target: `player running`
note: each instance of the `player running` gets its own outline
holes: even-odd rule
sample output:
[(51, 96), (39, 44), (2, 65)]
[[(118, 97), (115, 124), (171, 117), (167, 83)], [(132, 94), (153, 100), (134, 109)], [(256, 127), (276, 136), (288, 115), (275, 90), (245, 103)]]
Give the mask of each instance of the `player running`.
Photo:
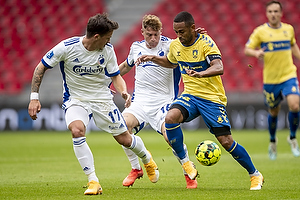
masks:
[(270, 136), (269, 151), (269, 157), (271, 160), (275, 160), (277, 156), (277, 142), (276, 135), (278, 116), (284, 96), (286, 97), (287, 102), (289, 109), (288, 117), (290, 132), (287, 140), (291, 147), (291, 151), (295, 157), (299, 157), (300, 153), (298, 143), (296, 137), (296, 133), (299, 126), (300, 113), (299, 110), (300, 95), (299, 90), (299, 85), (297, 77), (297, 69), (293, 62), (293, 56), (300, 60), (300, 51), (296, 41), (293, 27), (289, 24), (281, 22), (282, 12), (282, 4), (278, 1), (271, 1), (266, 4), (266, 15), (268, 19), (268, 22), (256, 28), (250, 37), (245, 47), (245, 55), (252, 56), (264, 61), (263, 76), (263, 84), (265, 103), (267, 105), (269, 114), (268, 117), (268, 128)]
[(41, 109), (41, 105), (38, 96), (39, 89), (46, 70), (50, 69), (59, 64), (63, 80), (63, 108), (65, 112), (65, 118), (67, 126), (72, 134), (73, 146), (75, 154), (84, 172), (88, 178), (88, 189), (83, 193), (86, 195), (92, 195), (101, 194), (102, 190), (95, 172), (94, 161), (93, 155), (86, 141), (85, 133), (87, 126), (92, 116), (96, 125), (103, 130), (112, 134), (116, 141), (136, 154), (143, 162), (150, 180), (155, 183), (159, 177), (158, 168), (151, 155), (146, 149), (143, 142), (140, 137), (129, 134), (124, 120), (120, 111), (113, 101), (112, 95), (108, 86), (111, 81), (118, 92), (120, 92), (125, 101), (125, 108), (131, 105), (131, 96), (128, 94), (125, 81), (121, 77), (115, 53), (113, 47), (109, 42), (114, 30), (118, 29), (118, 23), (108, 19), (106, 14), (97, 14), (88, 20), (86, 31), (86, 35), (81, 37), (73, 37), (60, 42), (45, 55), (35, 69), (32, 80), (30, 100), (28, 111), (30, 116), (33, 120), (37, 119), (37, 114)]

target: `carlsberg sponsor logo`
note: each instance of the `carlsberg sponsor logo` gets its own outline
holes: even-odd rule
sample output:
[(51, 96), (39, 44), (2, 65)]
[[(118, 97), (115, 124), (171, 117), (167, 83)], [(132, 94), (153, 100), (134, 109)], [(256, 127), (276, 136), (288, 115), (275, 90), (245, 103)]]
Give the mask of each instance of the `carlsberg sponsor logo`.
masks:
[(104, 69), (99, 66), (95, 67), (97, 68), (88, 67), (78, 66), (77, 65), (73, 67), (73, 71), (77, 74), (81, 75), (85, 75), (100, 74), (103, 70)]

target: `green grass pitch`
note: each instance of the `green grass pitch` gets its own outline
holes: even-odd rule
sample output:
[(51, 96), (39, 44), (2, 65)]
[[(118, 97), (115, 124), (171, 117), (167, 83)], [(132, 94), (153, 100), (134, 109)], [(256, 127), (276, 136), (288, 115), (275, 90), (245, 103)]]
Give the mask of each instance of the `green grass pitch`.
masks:
[(151, 152), (160, 170), (160, 180), (154, 184), (150, 182), (145, 172), (144, 177), (136, 181), (132, 188), (122, 187), (122, 182), (131, 169), (130, 165), (122, 149), (109, 133), (93, 132), (87, 135), (87, 141), (94, 155), (96, 171), (103, 189), (103, 194), (95, 196), (85, 196), (83, 186), (87, 184), (87, 179), (82, 171), (73, 151), (71, 136), (70, 132), (51, 132), (47, 131), (25, 132), (0, 132), (0, 199), (85, 199), (143, 199), (147, 200), (154, 199), (223, 199), (279, 199), (300, 199), (300, 158), (294, 158), (286, 141), (288, 130), (278, 131), (278, 153), (277, 160), (273, 161), (269, 160), (267, 152), (269, 137), (267, 131), (247, 130), (233, 130), (233, 138), (247, 149), (255, 165), (263, 174), (265, 178), (265, 183), (261, 191), (250, 191), (250, 179), (246, 171), (222, 148), (222, 155), (220, 161), (214, 166), (206, 167), (197, 162), (194, 154), (194, 150), (198, 143), (206, 139), (217, 141), (207, 130), (184, 131), (186, 143), (188, 147), (190, 158), (195, 164), (200, 174), (198, 181), (198, 188), (190, 190), (185, 188), (186, 184), (181, 167), (161, 135), (151, 130), (144, 130), (138, 134), (143, 139), (146, 146)]

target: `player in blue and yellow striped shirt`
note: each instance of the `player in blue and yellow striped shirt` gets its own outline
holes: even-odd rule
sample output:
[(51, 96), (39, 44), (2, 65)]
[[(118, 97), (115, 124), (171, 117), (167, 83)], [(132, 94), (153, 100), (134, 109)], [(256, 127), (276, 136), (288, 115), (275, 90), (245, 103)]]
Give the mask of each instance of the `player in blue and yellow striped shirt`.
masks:
[(266, 13), (269, 22), (257, 27), (251, 35), (245, 47), (245, 54), (249, 56), (253, 56), (264, 61), (263, 76), (264, 92), (265, 102), (268, 107), (269, 112), (268, 121), (268, 127), (270, 135), (269, 156), (271, 160), (275, 160), (277, 155), (276, 140), (277, 118), (279, 113), (283, 96), (286, 96), (289, 109), (288, 119), (290, 126), (290, 134), (288, 137), (288, 142), (290, 143), (292, 152), (296, 157), (300, 156), (300, 152), (296, 138), (296, 131), (299, 125), (299, 87), (296, 70), (297, 71), (296, 67), (293, 63), (292, 54), (300, 60), (300, 53), (299, 48), (296, 42), (294, 30), (291, 25), (281, 22), (282, 12), (282, 6), (280, 2), (276, 1), (267, 2)]
[(217, 46), (210, 36), (196, 33), (194, 20), (191, 14), (187, 12), (181, 12), (175, 18), (173, 24), (173, 28), (178, 38), (172, 42), (170, 46), (170, 50), (167, 56), (162, 57), (149, 55), (143, 55), (136, 61), (141, 62), (153, 62), (165, 67), (174, 68), (179, 65), (184, 85), (184, 90), (180, 97), (173, 102), (169, 110), (165, 119), (165, 125), (169, 142), (179, 158), (183, 168), (187, 173), (191, 179), (195, 179), (199, 173), (194, 167), (188, 156), (185, 152), (183, 146), (183, 134), (179, 123), (190, 121), (201, 115), (204, 121), (212, 134), (214, 134), (223, 147), (230, 153), (237, 162), (247, 170), (251, 178), (251, 185), (250, 190), (260, 190), (263, 183), (263, 176), (254, 166), (249, 155), (245, 149), (232, 138), (231, 129), (226, 110), (227, 100), (220, 75), (223, 75), (223, 64), (221, 58), (221, 54)]

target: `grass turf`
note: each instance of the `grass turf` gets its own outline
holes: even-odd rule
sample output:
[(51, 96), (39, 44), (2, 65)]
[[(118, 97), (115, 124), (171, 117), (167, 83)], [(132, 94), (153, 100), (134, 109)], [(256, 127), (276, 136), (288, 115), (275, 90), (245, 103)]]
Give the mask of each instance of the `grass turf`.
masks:
[(96, 171), (103, 189), (103, 195), (87, 196), (83, 195), (87, 179), (82, 171), (73, 151), (71, 136), (70, 132), (0, 132), (0, 199), (89, 199), (93, 198), (112, 199), (193, 199), (300, 199), (300, 158), (294, 158), (286, 141), (288, 130), (278, 131), (277, 136), (279, 140), (277, 161), (270, 161), (267, 153), (269, 137), (267, 131), (247, 130), (233, 130), (233, 138), (247, 149), (255, 165), (263, 174), (265, 178), (264, 187), (259, 191), (250, 191), (250, 179), (246, 171), (222, 148), (222, 155), (220, 161), (215, 166), (206, 167), (197, 162), (194, 155), (194, 150), (198, 143), (205, 139), (217, 140), (206, 130), (185, 131), (185, 142), (188, 147), (190, 158), (196, 165), (200, 175), (197, 189), (189, 190), (185, 188), (186, 184), (181, 168), (162, 136), (151, 130), (145, 130), (138, 134), (143, 139), (146, 146), (151, 152), (160, 170), (160, 180), (154, 184), (150, 182), (144, 169), (144, 178), (137, 180), (133, 186), (129, 188), (122, 186), (122, 182), (131, 169), (130, 165), (123, 151), (110, 134), (101, 132), (92, 132), (87, 135), (87, 141), (94, 155)]

